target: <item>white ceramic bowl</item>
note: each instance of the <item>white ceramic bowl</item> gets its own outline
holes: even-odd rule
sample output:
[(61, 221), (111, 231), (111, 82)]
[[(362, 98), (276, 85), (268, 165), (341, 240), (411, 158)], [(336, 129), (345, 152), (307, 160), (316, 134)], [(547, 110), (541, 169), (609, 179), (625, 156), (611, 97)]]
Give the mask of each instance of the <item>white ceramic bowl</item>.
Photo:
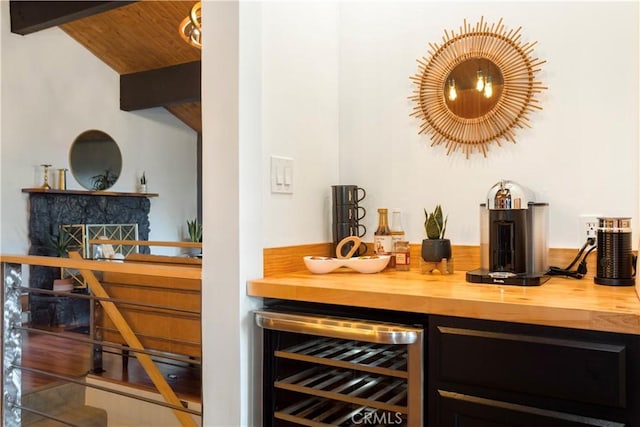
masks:
[(370, 256), (356, 257), (344, 260), (346, 261), (345, 266), (350, 268), (360, 273), (376, 273), (382, 271), (388, 264), (390, 259), (390, 255), (376, 255), (374, 256)]
[(359, 273), (376, 273), (381, 271), (386, 267), (391, 257), (387, 255), (366, 256), (343, 259), (333, 258), (327, 257), (309, 256), (304, 257), (304, 261), (305, 265), (310, 272), (317, 274), (324, 274), (329, 273), (341, 267), (347, 267)]
[(304, 261), (305, 265), (310, 272), (317, 274), (324, 274), (329, 273), (342, 266), (343, 264), (341, 260), (334, 258), (327, 257), (309, 256), (305, 256)]

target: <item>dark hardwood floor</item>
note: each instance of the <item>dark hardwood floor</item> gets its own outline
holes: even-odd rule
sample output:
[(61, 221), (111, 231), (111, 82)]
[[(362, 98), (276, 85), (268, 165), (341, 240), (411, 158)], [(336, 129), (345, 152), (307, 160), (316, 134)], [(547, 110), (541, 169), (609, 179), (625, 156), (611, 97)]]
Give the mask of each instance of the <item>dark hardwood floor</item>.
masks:
[[(121, 384), (127, 384), (133, 387), (146, 390), (155, 390), (153, 384), (132, 353), (126, 371), (122, 366), (122, 356), (109, 351), (103, 353), (103, 364), (105, 372), (98, 374), (89, 373), (91, 366), (92, 345), (64, 338), (64, 336), (83, 335), (72, 332), (62, 332), (62, 336), (52, 336), (33, 333), (24, 333), (22, 357), (22, 364), (26, 367), (45, 369), (54, 373), (79, 379), (88, 375)], [(163, 360), (158, 366), (167, 381), (175, 391), (179, 398), (196, 402), (201, 402), (201, 371), (199, 367), (180, 362), (169, 360)], [(59, 380), (26, 371), (22, 373), (22, 388), (24, 394)]]

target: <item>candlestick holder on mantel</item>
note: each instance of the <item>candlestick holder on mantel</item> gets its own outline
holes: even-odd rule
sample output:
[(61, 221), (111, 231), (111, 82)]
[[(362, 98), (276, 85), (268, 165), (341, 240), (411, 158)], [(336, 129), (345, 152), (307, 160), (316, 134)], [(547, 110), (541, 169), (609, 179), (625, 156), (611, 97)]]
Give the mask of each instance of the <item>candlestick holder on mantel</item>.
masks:
[(41, 187), (43, 189), (51, 189), (51, 187), (48, 182), (49, 182), (49, 168), (53, 165), (49, 164), (40, 164), (43, 168), (43, 183)]
[(58, 182), (57, 189), (60, 190), (66, 190), (66, 172), (69, 170), (65, 168), (61, 168), (59, 169), (58, 170)]

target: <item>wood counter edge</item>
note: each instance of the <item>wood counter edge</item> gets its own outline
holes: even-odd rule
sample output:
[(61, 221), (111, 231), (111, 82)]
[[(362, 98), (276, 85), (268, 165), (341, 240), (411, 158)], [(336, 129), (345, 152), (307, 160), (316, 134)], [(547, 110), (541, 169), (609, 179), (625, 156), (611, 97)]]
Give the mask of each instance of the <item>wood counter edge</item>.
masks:
[(247, 296), (289, 300), (295, 301), (379, 309), (437, 315), (441, 315), (559, 327), (638, 335), (640, 335), (640, 312), (619, 311), (589, 308), (561, 307), (549, 305), (533, 304), (526, 305), (509, 302), (487, 301), (479, 299), (435, 296), (419, 296), (367, 290), (329, 288), (320, 286), (294, 285), (278, 283), (278, 278), (248, 280)]

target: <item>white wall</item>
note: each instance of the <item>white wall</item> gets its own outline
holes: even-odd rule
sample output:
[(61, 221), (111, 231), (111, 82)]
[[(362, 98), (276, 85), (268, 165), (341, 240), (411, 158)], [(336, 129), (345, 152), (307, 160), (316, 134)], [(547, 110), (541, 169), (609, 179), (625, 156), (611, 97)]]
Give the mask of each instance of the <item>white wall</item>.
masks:
[[(28, 248), (27, 195), (20, 192), (22, 188), (35, 187), (42, 184), (42, 163), (52, 164), (54, 168), (69, 168), (68, 157), (69, 149), (74, 139), (85, 130), (98, 129), (110, 134), (119, 145), (123, 158), (123, 167), (121, 177), (111, 190), (116, 191), (135, 192), (138, 178), (144, 170), (148, 180), (148, 191), (160, 193), (158, 198), (151, 198), (150, 240), (182, 240), (185, 230), (185, 221), (196, 216), (196, 133), (162, 108), (131, 112), (119, 111), (119, 75), (59, 29), (54, 28), (25, 36), (10, 33), (8, 2), (0, 2), (3, 9), (2, 24), (2, 124), (1, 135), (2, 253), (26, 253)], [(67, 178), (67, 189), (82, 189), (69, 171)], [(174, 253), (173, 249), (152, 248), (154, 253)]]
[[(633, 216), (634, 235), (639, 228), (638, 193), (638, 40), (638, 2), (440, 2), (434, 1), (328, 2), (263, 2), (263, 151), (264, 247), (274, 247), (330, 240), (329, 186), (333, 184), (359, 184), (369, 192), (363, 204), (368, 212), (364, 222), (370, 240), (377, 223), (376, 207), (402, 208), (408, 238), (415, 243), (423, 239), (423, 210), (441, 202), (449, 216), (448, 236), (457, 244), (479, 244), (478, 206), (484, 199), (489, 188), (500, 179), (511, 179), (531, 189), (538, 200), (550, 203), (550, 247), (578, 247), (581, 242), (578, 217), (582, 214)], [(428, 43), (441, 41), (445, 29), (458, 29), (465, 18), (473, 24), (482, 16), (490, 23), (502, 18), (508, 28), (522, 27), (522, 41), (538, 41), (533, 54), (547, 61), (538, 76), (549, 89), (538, 96), (543, 110), (530, 114), (531, 128), (516, 130), (517, 144), (491, 145), (487, 159), (478, 154), (467, 160), (461, 152), (447, 156), (444, 147), (431, 147), (428, 135), (418, 135), (419, 120), (409, 116), (413, 105), (408, 99), (414, 89), (409, 77), (418, 73), (416, 59), (428, 55)], [(269, 193), (269, 154), (295, 157), (295, 191), (292, 196)], [(594, 86), (600, 75), (611, 81), (605, 88)], [(331, 110), (336, 95), (338, 106)], [(312, 108), (323, 106), (316, 115)]]
[[(415, 243), (424, 238), (423, 208), (431, 209), (439, 202), (449, 214), (448, 235), (455, 244), (479, 244), (478, 204), (483, 202), (490, 187), (500, 179), (511, 179), (531, 189), (539, 200), (550, 203), (550, 247), (579, 247), (578, 220), (579, 214), (621, 215), (634, 217), (633, 228), (638, 231), (638, 74), (638, 2), (384, 2), (343, 2), (340, 7), (340, 180), (346, 184), (355, 183), (367, 189), (368, 196), (363, 205), (369, 210), (365, 223), (372, 232), (377, 224), (376, 207), (400, 207), (404, 212), (404, 225), (409, 239)], [(458, 29), (465, 19), (474, 25), (483, 15), (490, 24), (503, 17), (507, 28), (522, 27), (522, 41), (538, 41), (534, 54), (547, 61), (538, 77), (550, 88), (539, 97), (542, 111), (531, 114), (531, 129), (517, 129), (517, 144), (503, 143), (501, 148), (492, 144), (487, 159), (478, 154), (467, 160), (462, 153), (447, 155), (443, 146), (432, 148), (428, 136), (418, 134), (420, 120), (409, 117), (413, 104), (408, 99), (414, 87), (408, 78), (418, 72), (416, 59), (428, 55), (428, 42), (441, 42), (445, 29)]]
[[(299, 1), (295, 2), (262, 2), (262, 122), (263, 138), (262, 142), (264, 179), (263, 184), (265, 224), (264, 233), (264, 246), (268, 247), (331, 241), (329, 207), (330, 185), (339, 183), (338, 167), (339, 141), (338, 114), (338, 18), (336, 2)], [(270, 189), (270, 155), (294, 158), (294, 194), (271, 194)]]
[(203, 216), (204, 220), (203, 241), (203, 289), (202, 293), (203, 353), (203, 425), (210, 426), (246, 425), (247, 401), (241, 394), (249, 388), (246, 379), (248, 368), (244, 362), (248, 354), (242, 352), (249, 338), (247, 326), (243, 325), (246, 314), (244, 304), (247, 298), (242, 286), (241, 253), (244, 243), (240, 241), (242, 203), (246, 198), (240, 184), (241, 168), (239, 133), (239, 5), (235, 2), (203, 2), (203, 34), (207, 34), (202, 51), (203, 76), (208, 76), (202, 81), (203, 161), (208, 167), (203, 168)]

